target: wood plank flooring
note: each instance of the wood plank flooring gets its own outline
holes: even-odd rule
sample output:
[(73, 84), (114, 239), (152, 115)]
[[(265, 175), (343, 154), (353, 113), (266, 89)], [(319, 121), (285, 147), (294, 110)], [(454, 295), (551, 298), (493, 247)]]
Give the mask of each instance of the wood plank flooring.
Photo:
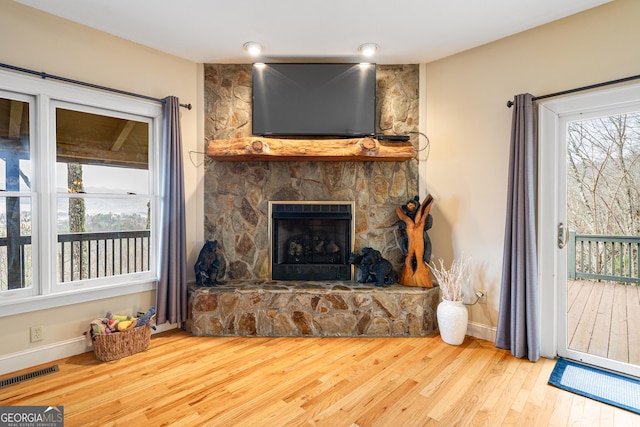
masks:
[(546, 358), (534, 363), (512, 357), (508, 351), (498, 349), (491, 343), (468, 336), (460, 347), (447, 345), (436, 335), (423, 338), (231, 338), (194, 337), (180, 330), (153, 335), (148, 351), (105, 364), (96, 360), (91, 352), (58, 361), (59, 372), (0, 389), (0, 405), (64, 405), (65, 426), (326, 426), (334, 427), (397, 426), (613, 426), (640, 426), (640, 416), (550, 386), (546, 384), (555, 362)]
[(633, 285), (625, 285), (613, 282), (583, 281), (568, 281), (568, 334), (569, 348), (586, 353), (598, 356), (606, 357), (613, 360), (640, 365), (640, 307), (640, 287)]

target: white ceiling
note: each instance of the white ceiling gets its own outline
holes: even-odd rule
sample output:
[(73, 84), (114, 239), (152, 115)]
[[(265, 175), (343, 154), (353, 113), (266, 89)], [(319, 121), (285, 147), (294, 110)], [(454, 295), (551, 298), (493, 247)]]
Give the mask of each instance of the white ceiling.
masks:
[(425, 63), (505, 37), (582, 11), (606, 3), (611, 0), (223, 0), (15, 0), (21, 3), (155, 49), (200, 63), (252, 63), (257, 59), (248, 56), (241, 46), (248, 41), (257, 41), (264, 46), (263, 56), (257, 60), (267, 62), (288, 61), (348, 62), (360, 60), (357, 49), (362, 43), (373, 42), (381, 46), (373, 61), (381, 64), (404, 63)]

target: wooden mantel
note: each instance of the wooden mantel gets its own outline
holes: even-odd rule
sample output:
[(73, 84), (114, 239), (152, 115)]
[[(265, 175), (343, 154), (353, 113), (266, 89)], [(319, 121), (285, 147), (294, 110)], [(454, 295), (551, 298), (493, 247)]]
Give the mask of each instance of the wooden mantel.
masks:
[(219, 161), (302, 161), (306, 160), (321, 161), (405, 161), (416, 157), (416, 151), (410, 142), (381, 141), (373, 138), (333, 139), (285, 139), (254, 136), (250, 137), (209, 141), (207, 156)]

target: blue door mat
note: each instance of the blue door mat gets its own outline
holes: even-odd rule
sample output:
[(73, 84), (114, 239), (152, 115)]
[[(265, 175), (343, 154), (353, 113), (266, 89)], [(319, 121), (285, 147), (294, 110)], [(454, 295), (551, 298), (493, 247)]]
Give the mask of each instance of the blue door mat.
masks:
[(640, 414), (640, 380), (634, 379), (561, 358), (557, 361), (548, 383), (556, 387), (608, 404)]

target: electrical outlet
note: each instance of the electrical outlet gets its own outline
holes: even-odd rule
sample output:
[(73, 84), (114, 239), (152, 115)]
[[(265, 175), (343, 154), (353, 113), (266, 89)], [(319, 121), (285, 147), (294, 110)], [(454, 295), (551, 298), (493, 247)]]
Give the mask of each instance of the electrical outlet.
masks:
[(32, 326), (30, 329), (30, 341), (32, 342), (36, 342), (41, 341), (44, 339), (43, 332), (43, 327), (41, 326)]
[(476, 292), (480, 293), (481, 295), (478, 301), (478, 302), (482, 304), (486, 304), (487, 302), (487, 291), (485, 290), (477, 290)]

